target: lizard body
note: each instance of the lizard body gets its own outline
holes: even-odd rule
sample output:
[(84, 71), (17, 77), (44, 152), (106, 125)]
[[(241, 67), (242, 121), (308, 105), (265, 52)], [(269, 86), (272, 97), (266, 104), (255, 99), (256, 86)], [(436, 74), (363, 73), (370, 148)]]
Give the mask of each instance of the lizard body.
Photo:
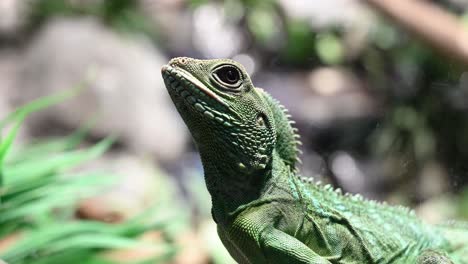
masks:
[(162, 74), (168, 91), (182, 118), (187, 125), (198, 148), (204, 169), (206, 184), (212, 198), (212, 214), (217, 225), (219, 237), (234, 259), (240, 263), (341, 263), (345, 264), (362, 263), (468, 264), (468, 225), (431, 226), (418, 219), (413, 212), (403, 207), (394, 207), (367, 200), (358, 195), (342, 194), (328, 185), (324, 186), (297, 175), (296, 165), (298, 137), (286, 109), (262, 89), (254, 87), (243, 66), (229, 59), (201, 60), (186, 58), (175, 58), (162, 68)]

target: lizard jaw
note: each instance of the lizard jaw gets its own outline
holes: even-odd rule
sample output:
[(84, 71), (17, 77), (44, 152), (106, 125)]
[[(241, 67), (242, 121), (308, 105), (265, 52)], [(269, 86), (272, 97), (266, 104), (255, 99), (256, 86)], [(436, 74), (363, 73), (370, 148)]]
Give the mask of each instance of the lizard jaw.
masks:
[[(229, 106), (218, 96), (210, 90), (201, 82), (190, 74), (183, 70), (178, 68), (173, 67), (169, 65), (164, 65), (161, 70), (162, 75), (168, 89), (171, 88), (178, 93), (182, 91), (180, 89), (185, 90), (192, 90), (187, 92), (189, 92), (201, 94), (197, 90), (202, 92), (204, 95), (208, 96), (227, 108)], [(180, 91), (176, 91), (178, 87)]]
[(190, 107), (208, 119), (216, 121), (216, 122), (228, 127), (233, 126), (231, 122), (232, 120), (229, 116), (213, 109), (212, 105), (216, 104), (221, 105), (227, 109), (229, 108), (222, 98), (221, 98), (208, 89), (205, 85), (190, 74), (181, 69), (173, 67), (169, 65), (164, 65), (161, 70), (164, 81), (167, 89), (176, 106), (181, 103), (182, 104)]

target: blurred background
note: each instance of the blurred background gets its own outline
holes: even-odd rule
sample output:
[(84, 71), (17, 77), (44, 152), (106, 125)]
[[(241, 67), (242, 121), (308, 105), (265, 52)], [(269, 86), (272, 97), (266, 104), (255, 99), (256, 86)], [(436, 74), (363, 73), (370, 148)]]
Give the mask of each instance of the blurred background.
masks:
[[(303, 141), (301, 174), (372, 199), (410, 206), (427, 221), (437, 223), (450, 219), (468, 219), (468, 71), (468, 4), (461, 0), (330, 0), (326, 1), (288, 0), (227, 0), (223, 1), (195, 0), (1, 0), (0, 5), (0, 120), (18, 107), (38, 98), (64, 91), (83, 83), (85, 87), (73, 98), (30, 115), (12, 143), (25, 149), (67, 137), (92, 120), (78, 148), (91, 146), (112, 134), (116, 137), (114, 144), (103, 155), (80, 163), (73, 171), (104, 171), (121, 176), (109, 186), (66, 205), (69, 215), (57, 217), (57, 205), (51, 205), (42, 211), (58, 225), (68, 222), (89, 221), (115, 226), (123, 225), (145, 212), (155, 211), (161, 225), (157, 228), (141, 230), (136, 239), (169, 246), (174, 250), (159, 258), (144, 263), (234, 263), (219, 242), (210, 213), (211, 202), (204, 185), (203, 172), (198, 154), (165, 89), (159, 68), (175, 55), (202, 58), (231, 58), (242, 63), (249, 72), (255, 85), (268, 91), (288, 108), (297, 124)], [(21, 218), (10, 218), (23, 223), (3, 228), (0, 216), (0, 257), (11, 263), (86, 263), (74, 254), (75, 262), (60, 262), (49, 257), (66, 249), (32, 249), (13, 254), (11, 249), (22, 250), (26, 247), (23, 242), (34, 229), (44, 230), (44, 217), (27, 209)], [(102, 249), (118, 247), (86, 242), (92, 250), (87, 256), (98, 254), (101, 262), (87, 263), (137, 263), (166, 251), (135, 246), (131, 249)], [(45, 151), (35, 153), (43, 159), (52, 152)], [(0, 204), (2, 212), (16, 209)]]

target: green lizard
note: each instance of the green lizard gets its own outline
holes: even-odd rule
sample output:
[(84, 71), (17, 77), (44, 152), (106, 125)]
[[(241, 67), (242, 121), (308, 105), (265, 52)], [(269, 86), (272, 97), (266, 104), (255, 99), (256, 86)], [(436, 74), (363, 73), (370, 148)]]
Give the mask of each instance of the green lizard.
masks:
[(254, 87), (243, 66), (229, 59), (199, 60), (188, 58), (175, 58), (162, 68), (162, 74), (171, 98), (190, 131), (199, 150), (205, 173), (206, 184), (212, 198), (212, 215), (217, 225), (218, 233), (223, 243), (235, 260), (241, 263), (384, 263), (444, 264), (449, 263), (468, 264), (468, 224), (453, 224), (445, 226), (431, 226), (418, 219), (413, 212), (403, 207), (394, 207), (366, 200), (358, 195), (343, 194), (329, 186), (324, 186), (297, 175), (296, 166), (298, 137), (285, 108), (263, 90)]

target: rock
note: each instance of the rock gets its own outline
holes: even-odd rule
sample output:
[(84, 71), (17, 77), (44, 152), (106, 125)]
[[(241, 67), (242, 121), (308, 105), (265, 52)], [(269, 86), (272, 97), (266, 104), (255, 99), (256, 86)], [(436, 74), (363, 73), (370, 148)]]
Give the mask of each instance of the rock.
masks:
[[(192, 10), (186, 0), (160, 0), (156, 1), (152, 0), (140, 0), (141, 9), (145, 16), (151, 20), (154, 25), (157, 25), (158, 33), (158, 38), (163, 41), (164, 41), (166, 50), (168, 50), (170, 54), (179, 54), (185, 56), (189, 54), (196, 54), (193, 45), (192, 39), (194, 22), (193, 19)], [(175, 28), (177, 29), (177, 34), (173, 33)]]
[(18, 80), (14, 103), (23, 103), (38, 97), (63, 91), (83, 82), (89, 76), (90, 70), (96, 74), (87, 88), (82, 91), (77, 97), (42, 112), (34, 117), (34, 122), (29, 123), (32, 132), (44, 129), (44, 124), (58, 124), (65, 127), (75, 129), (97, 114), (98, 120), (90, 132), (93, 137), (104, 137), (112, 133), (118, 135), (122, 143), (136, 153), (149, 153), (155, 155), (160, 161), (172, 161), (182, 152), (187, 137), (186, 131), (167, 94), (160, 73), (160, 67), (168, 60), (154, 48), (148, 40), (133, 36), (117, 34), (91, 18), (69, 19), (61, 18), (49, 22), (32, 42), (25, 52), (22, 65), (18, 74)]
[(233, 14), (235, 10), (230, 10), (229, 15), (223, 10), (223, 4), (209, 3), (196, 8), (193, 13), (193, 37), (192, 41), (194, 46), (204, 57), (211, 58), (221, 58), (230, 57), (240, 52), (243, 44), (245, 41), (241, 30), (236, 24), (231, 21), (235, 19), (236, 14)]
[[(217, 58), (230, 57), (240, 52), (245, 41), (242, 32), (238, 25), (240, 18), (238, 8), (231, 8), (232, 4), (240, 7), (235, 1), (229, 3), (229, 14), (225, 12), (226, 5), (222, 3), (216, 3), (208, 2), (201, 5), (195, 5), (191, 8), (190, 1), (184, 0), (141, 0), (141, 4), (146, 16), (150, 18), (154, 23), (158, 25), (158, 31), (160, 38), (164, 39), (167, 49), (173, 54), (179, 54), (182, 56), (194, 56), (206, 58)], [(174, 29), (177, 29), (177, 34), (174, 33)]]
[(0, 80), (2, 80), (0, 83), (0, 120), (2, 119), (12, 111), (9, 100), (9, 97), (13, 89), (14, 81), (14, 76), (16, 72), (17, 63), (16, 62), (17, 57), (15, 53), (8, 51), (4, 51), (0, 53)]
[[(17, 71), (18, 61), (18, 56), (17, 52), (13, 50), (5, 49), (0, 52), (0, 112), (0, 120), (2, 120), (14, 110), (10, 102), (12, 91), (14, 91), (15, 85), (15, 75)], [(21, 144), (27, 141), (28, 135), (24, 129), (20, 129), (16, 137), (14, 144)]]

